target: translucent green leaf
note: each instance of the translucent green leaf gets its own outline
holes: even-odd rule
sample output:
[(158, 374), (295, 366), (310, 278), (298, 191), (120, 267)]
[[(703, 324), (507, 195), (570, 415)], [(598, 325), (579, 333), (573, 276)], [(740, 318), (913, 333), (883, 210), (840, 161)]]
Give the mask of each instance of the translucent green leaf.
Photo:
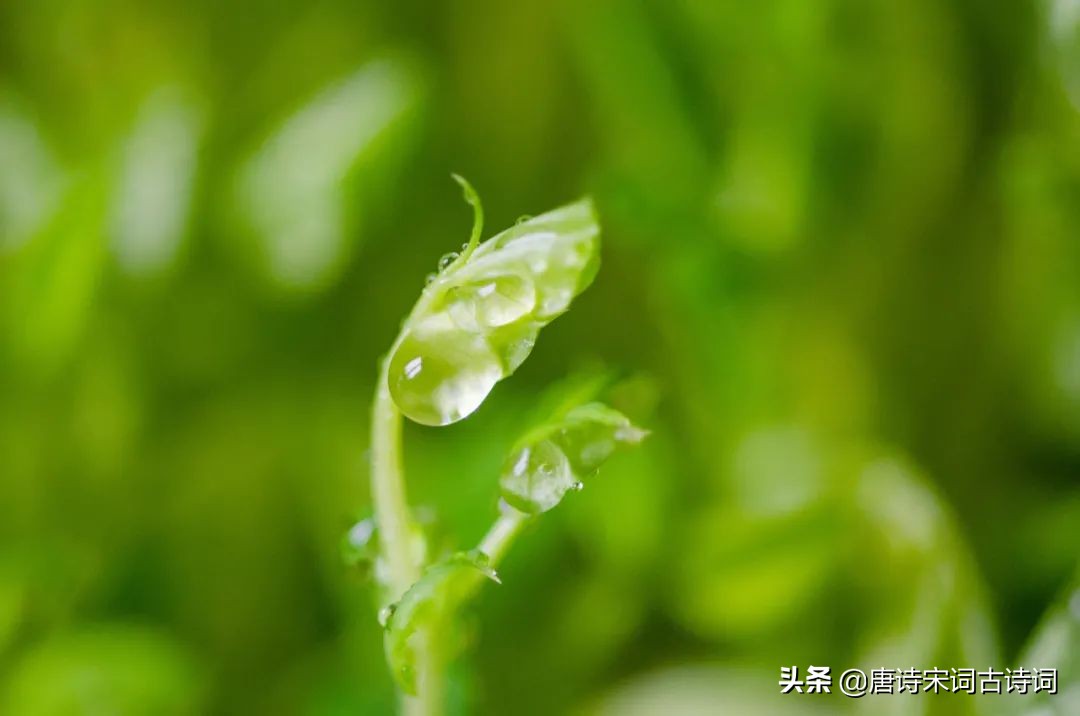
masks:
[(417, 640), (425, 638), (424, 629), (439, 629), (485, 577), (499, 583), (498, 578), (486, 554), (477, 550), (460, 552), (426, 569), (423, 575), (402, 597), (397, 603), (384, 610), (380, 616), (387, 630), (385, 641), (386, 656), (394, 677), (407, 693), (416, 693)]
[(590, 403), (570, 409), (566, 414), (532, 431), (521, 440), (511, 454), (503, 469), (500, 481), (503, 499), (517, 509), (528, 514), (545, 512), (557, 505), (568, 491), (580, 489), (583, 480), (596, 471), (621, 444), (637, 444), (648, 434), (636, 427), (621, 413), (599, 403)]
[[(388, 369), (389, 388), (396, 404), (405, 416), (424, 425), (445, 425), (461, 420), (477, 409), (498, 381), (512, 374), (530, 353), (540, 329), (568, 308), (572, 300), (592, 282), (599, 265), (599, 228), (591, 202), (586, 199), (522, 222), (479, 245), (469, 244), (461, 257), (448, 256), (448, 265), (428, 284), (412, 312), (392, 353)], [(477, 210), (477, 226), (481, 216), (475, 195), (466, 185), (466, 195)]]

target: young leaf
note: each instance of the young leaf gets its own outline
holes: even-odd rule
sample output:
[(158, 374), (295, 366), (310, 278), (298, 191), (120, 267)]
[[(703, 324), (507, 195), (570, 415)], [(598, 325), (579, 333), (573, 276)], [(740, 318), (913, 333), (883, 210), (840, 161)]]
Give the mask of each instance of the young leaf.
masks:
[(619, 445), (638, 444), (648, 433), (636, 427), (621, 413), (599, 403), (590, 403), (572, 409), (552, 422), (534, 429), (519, 442), (504, 467), (500, 481), (503, 499), (513, 507), (527, 514), (545, 512), (557, 505), (568, 491), (580, 488), (583, 480), (595, 472), (611, 455)]
[(460, 552), (428, 568), (423, 575), (402, 597), (399, 601), (385, 612), (386, 620), (385, 652), (392, 673), (403, 690), (412, 695), (416, 692), (417, 639), (423, 629), (437, 630), (445, 626), (447, 620), (468, 597), (484, 577), (500, 582), (484, 552), (474, 550), (469, 552)]
[[(540, 329), (567, 309), (573, 299), (591, 283), (599, 266), (599, 229), (591, 201), (585, 199), (522, 222), (477, 246), (471, 241), (466, 252), (437, 275), (424, 290), (392, 351), (388, 369), (389, 389), (401, 413), (421, 424), (440, 426), (461, 420), (477, 409), (498, 381), (512, 374), (530, 353)], [(481, 217), (478, 201), (465, 183), (467, 196)]]

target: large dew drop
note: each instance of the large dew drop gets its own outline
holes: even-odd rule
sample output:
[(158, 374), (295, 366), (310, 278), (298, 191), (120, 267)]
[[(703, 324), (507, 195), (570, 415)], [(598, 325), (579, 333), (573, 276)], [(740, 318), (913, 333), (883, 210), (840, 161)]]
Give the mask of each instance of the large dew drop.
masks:
[(505, 375), (502, 362), (482, 335), (467, 333), (458, 329), (426, 331), (422, 327), (407, 334), (392, 356), (388, 372), (389, 388), (394, 401), (403, 414), (415, 422), (431, 426), (445, 426), (468, 416), (478, 408), (495, 385)]

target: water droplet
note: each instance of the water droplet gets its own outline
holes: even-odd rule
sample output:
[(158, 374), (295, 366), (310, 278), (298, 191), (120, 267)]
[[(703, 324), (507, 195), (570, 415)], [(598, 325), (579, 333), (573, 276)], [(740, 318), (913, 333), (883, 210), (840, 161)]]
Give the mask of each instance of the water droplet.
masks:
[(440, 257), (438, 264), (438, 270), (443, 271), (448, 267), (458, 258), (460, 254), (456, 252), (449, 252)]
[(466, 242), (461, 245), (461, 250), (464, 251), (468, 249), (470, 243)]
[(341, 545), (341, 555), (344, 562), (350, 566), (370, 566), (376, 557), (375, 540), (377, 532), (375, 519), (367, 518), (357, 522), (345, 533)]
[(468, 416), (477, 409), (498, 381), (505, 375), (500, 359), (482, 335), (466, 333), (452, 325), (433, 328), (421, 326), (408, 334), (394, 353), (389, 366), (389, 385), (392, 397), (402, 413), (418, 423), (434, 426), (447, 425)]
[(520, 215), (516, 221), (516, 224), (522, 224), (533, 219), (534, 217), (528, 214)]
[(570, 485), (570, 489), (577, 491), (581, 491), (584, 487), (584, 483), (580, 481), (575, 481)]
[(573, 488), (575, 481), (569, 461), (563, 451), (551, 441), (544, 440), (536, 444), (521, 449), (512, 461), (509, 472), (504, 474), (501, 482), (505, 495), (516, 499), (515, 507), (524, 508), (531, 512), (543, 512), (557, 505), (568, 490)]
[(364, 548), (369, 544), (375, 532), (375, 523), (373, 518), (367, 518), (356, 523), (348, 532), (348, 538), (353, 547), (360, 548)]
[(462, 329), (473, 332), (507, 325), (515, 322), (532, 312), (536, 304), (536, 291), (531, 281), (520, 276), (508, 274), (454, 287), (448, 293), (448, 309), (453, 320)]
[(488, 554), (479, 549), (474, 549), (464, 555), (472, 566), (482, 573), (489, 579), (501, 585), (501, 580), (497, 573), (491, 565), (491, 560)]
[(433, 282), (437, 277), (437, 273), (431, 272), (433, 273), (428, 273), (425, 277), (425, 284), (429, 284)]
[(384, 628), (389, 628), (389, 623), (396, 610), (396, 604), (391, 604), (383, 607), (379, 610), (377, 618), (380, 625)]

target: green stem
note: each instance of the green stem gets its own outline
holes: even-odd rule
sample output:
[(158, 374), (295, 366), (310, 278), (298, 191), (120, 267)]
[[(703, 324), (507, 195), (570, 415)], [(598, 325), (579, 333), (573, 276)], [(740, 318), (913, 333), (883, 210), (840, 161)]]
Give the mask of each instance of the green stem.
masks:
[[(373, 408), (371, 448), (372, 455), (371, 490), (374, 511), (383, 558), (387, 566), (387, 604), (394, 604), (419, 579), (424, 565), (425, 555), (414, 553), (416, 531), (406, 497), (401, 445), (402, 417), (390, 393), (388, 376), (389, 362), (407, 331), (404, 326), (380, 366)], [(442, 712), (442, 660), (438, 652), (437, 635), (426, 631), (417, 635), (418, 647), (417, 682), (419, 691), (415, 697), (403, 696), (402, 711), (410, 716), (432, 716)], [(466, 249), (453, 266), (463, 265), (478, 245), (483, 223), (483, 212), (477, 195), (467, 181), (455, 175), (474, 211), (473, 229)], [(425, 289), (406, 322), (406, 327), (412, 315), (423, 314), (434, 294)], [(447, 268), (444, 275), (455, 269)]]
[(401, 452), (401, 415), (390, 394), (387, 377), (388, 357), (381, 367), (375, 398), (372, 421), (372, 461), (371, 488), (374, 510), (382, 552), (387, 565), (389, 602), (396, 602), (419, 576), (421, 566), (412, 553), (411, 546), (414, 542), (414, 528), (405, 492)]
[(415, 696), (403, 695), (402, 702), (402, 709), (405, 716), (439, 716), (443, 711), (444, 700), (443, 685), (443, 660), (438, 649), (437, 635), (431, 628), (424, 628), (415, 634), (417, 657), (416, 665), (417, 683), (417, 692)]
[[(387, 567), (387, 603), (395, 603), (421, 575), (423, 555), (415, 553), (416, 531), (406, 497), (402, 461), (401, 439), (402, 425), (401, 415), (389, 392), (387, 371), (389, 363), (389, 354), (381, 365), (373, 408), (371, 449), (372, 455), (371, 489), (375, 519), (379, 527), (380, 548)], [(416, 696), (402, 696), (402, 712), (408, 716), (435, 716), (442, 711), (442, 683), (440, 663), (432, 635), (426, 632), (417, 635), (419, 653)]]
[[(383, 558), (387, 566), (387, 604), (396, 603), (419, 578), (425, 562), (425, 555), (415, 553), (416, 531), (406, 497), (401, 446), (402, 417), (389, 391), (388, 373), (390, 360), (406, 332), (404, 327), (381, 364), (373, 407), (371, 448), (372, 455), (371, 493)], [(417, 696), (402, 696), (402, 711), (409, 716), (434, 716), (441, 713), (443, 703), (442, 682), (443, 660), (438, 649), (438, 636), (429, 629), (417, 634)], [(454, 174), (454, 179), (462, 186), (466, 201), (473, 207), (474, 219), (469, 242), (453, 266), (464, 265), (478, 245), (483, 227), (483, 210), (478, 196), (470, 184), (460, 176)], [(434, 294), (425, 289), (410, 315), (423, 314)], [(444, 273), (455, 270), (449, 267)]]
[(479, 544), (478, 549), (487, 555), (493, 567), (497, 565), (513, 541), (529, 519), (527, 515), (511, 508), (505, 508)]

